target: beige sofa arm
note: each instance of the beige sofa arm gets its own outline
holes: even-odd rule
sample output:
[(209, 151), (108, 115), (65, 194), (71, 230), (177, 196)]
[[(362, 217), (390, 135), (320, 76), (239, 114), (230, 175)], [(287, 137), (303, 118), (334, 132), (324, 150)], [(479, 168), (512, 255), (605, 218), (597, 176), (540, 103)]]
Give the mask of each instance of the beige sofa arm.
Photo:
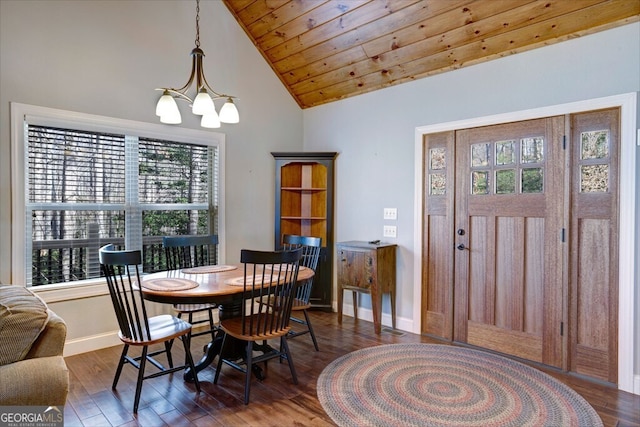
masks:
[(38, 337), (25, 357), (25, 359), (63, 355), (63, 351), (66, 337), (67, 329), (64, 320), (48, 308), (48, 320), (43, 330)]
[(14, 405), (27, 406), (61, 406), (65, 404), (69, 388), (69, 372), (62, 356), (54, 356), (50, 357), (41, 357), (19, 361), (0, 367), (0, 406)]

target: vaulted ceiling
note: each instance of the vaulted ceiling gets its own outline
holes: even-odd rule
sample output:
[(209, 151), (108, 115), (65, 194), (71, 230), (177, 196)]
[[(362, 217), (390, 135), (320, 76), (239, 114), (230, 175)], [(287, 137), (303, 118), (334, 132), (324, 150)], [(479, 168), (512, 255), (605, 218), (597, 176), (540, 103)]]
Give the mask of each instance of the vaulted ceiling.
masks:
[(640, 20), (640, 0), (222, 0), (295, 99), (302, 109), (315, 106), (412, 80), (540, 47)]

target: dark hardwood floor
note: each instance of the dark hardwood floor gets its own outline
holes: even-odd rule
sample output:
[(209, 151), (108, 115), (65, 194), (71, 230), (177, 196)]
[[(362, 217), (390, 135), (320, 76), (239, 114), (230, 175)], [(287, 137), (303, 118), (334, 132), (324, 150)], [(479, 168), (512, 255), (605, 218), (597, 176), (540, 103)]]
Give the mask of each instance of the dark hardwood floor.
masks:
[[(300, 385), (292, 384), (287, 364), (271, 361), (268, 365), (267, 378), (262, 382), (253, 379), (249, 406), (243, 404), (243, 374), (228, 367), (224, 367), (217, 385), (213, 384), (214, 368), (210, 367), (199, 373), (203, 392), (196, 396), (194, 385), (182, 381), (182, 375), (168, 375), (144, 381), (138, 416), (132, 414), (132, 410), (137, 371), (130, 366), (125, 366), (116, 391), (110, 388), (122, 346), (66, 357), (70, 373), (70, 390), (65, 408), (65, 426), (202, 426), (335, 426), (324, 412), (316, 396), (316, 381), (325, 366), (341, 355), (365, 347), (391, 343), (443, 343), (432, 339), (408, 333), (384, 329), (381, 335), (375, 334), (371, 323), (346, 317), (342, 326), (338, 326), (336, 313), (311, 312), (312, 319), (321, 351), (315, 352), (309, 336), (303, 336), (289, 340)], [(595, 408), (606, 426), (640, 426), (640, 396), (620, 391), (612, 387), (550, 370), (542, 369), (578, 392)], [(207, 336), (193, 338), (192, 349), (195, 359), (200, 359)], [(181, 360), (180, 345), (174, 348), (174, 360)]]

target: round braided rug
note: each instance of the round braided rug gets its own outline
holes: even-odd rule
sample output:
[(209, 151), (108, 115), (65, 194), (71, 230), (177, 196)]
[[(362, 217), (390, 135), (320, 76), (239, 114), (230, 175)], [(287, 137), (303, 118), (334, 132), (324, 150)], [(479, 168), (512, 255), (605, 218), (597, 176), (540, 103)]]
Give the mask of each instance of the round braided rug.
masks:
[(604, 425), (595, 410), (575, 391), (539, 370), (507, 358), (476, 350), (435, 344), (390, 344), (358, 350), (334, 360), (321, 373), (317, 382), (317, 393), (321, 405), (334, 422), (340, 426), (486, 426), (582, 426), (595, 427)]

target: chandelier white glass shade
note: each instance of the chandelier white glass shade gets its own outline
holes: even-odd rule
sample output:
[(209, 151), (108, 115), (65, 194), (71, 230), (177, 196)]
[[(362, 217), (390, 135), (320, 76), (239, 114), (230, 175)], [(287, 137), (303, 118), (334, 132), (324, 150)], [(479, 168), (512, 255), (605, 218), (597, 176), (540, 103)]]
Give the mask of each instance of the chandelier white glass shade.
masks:
[[(168, 124), (179, 124), (183, 121), (175, 99), (186, 101), (191, 105), (193, 114), (201, 116), (201, 126), (207, 128), (219, 128), (222, 123), (239, 123), (239, 113), (233, 101), (234, 96), (219, 93), (212, 89), (206, 80), (203, 69), (203, 62), (204, 52), (200, 49), (199, 32), (199, 0), (197, 0), (196, 15), (196, 33), (195, 48), (191, 51), (192, 61), (192, 68), (190, 76), (186, 84), (179, 88), (157, 88), (163, 92), (156, 106), (156, 115), (160, 117), (160, 122)], [(218, 115), (214, 102), (218, 99), (227, 99)], [(189, 88), (195, 83), (196, 92), (192, 98), (188, 94)]]

